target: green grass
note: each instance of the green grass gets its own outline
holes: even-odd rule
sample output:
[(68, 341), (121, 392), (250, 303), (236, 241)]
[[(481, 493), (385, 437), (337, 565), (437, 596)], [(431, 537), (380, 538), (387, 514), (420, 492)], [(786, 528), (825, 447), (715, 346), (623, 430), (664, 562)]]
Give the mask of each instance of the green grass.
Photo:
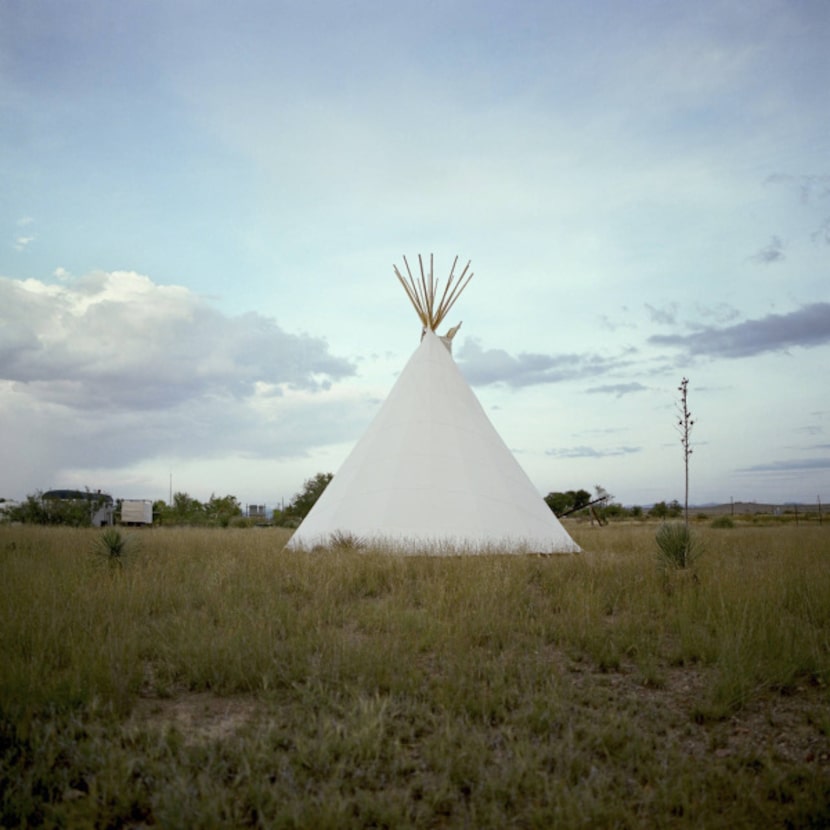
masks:
[(830, 531), (820, 527), (736, 527), (729, 532), (696, 526), (704, 552), (690, 570), (660, 568), (653, 523), (593, 527), (569, 526), (586, 553), (579, 556), (400, 557), (341, 549), (328, 554), (284, 554), (285, 532), (275, 529), (147, 529), (115, 569), (95, 550), (100, 531), (0, 526), (0, 826), (327, 827), (688, 827), (826, 826), (830, 821)]

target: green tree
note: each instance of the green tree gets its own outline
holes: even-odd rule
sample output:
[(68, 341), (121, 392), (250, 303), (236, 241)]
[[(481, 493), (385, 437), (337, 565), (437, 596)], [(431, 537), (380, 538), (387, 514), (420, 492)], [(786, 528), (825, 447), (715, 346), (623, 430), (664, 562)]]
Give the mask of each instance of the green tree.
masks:
[(312, 478), (305, 481), (302, 490), (294, 496), (285, 511), (286, 515), (302, 519), (307, 515), (333, 478), (333, 473), (318, 473)]
[(26, 499), (8, 510), (9, 521), (16, 522), (38, 524), (48, 524), (48, 516), (41, 499), (41, 492), (27, 495)]
[(271, 521), (275, 526), (283, 526), (285, 520), (287, 516), (287, 511), (278, 508), (274, 508), (272, 512)]
[(153, 513), (154, 523), (163, 523), (166, 517), (167, 519), (168, 506), (164, 500), (159, 499), (153, 502)]
[(574, 502), (573, 507), (576, 510), (586, 507), (591, 502), (592, 498), (590, 492), (583, 489), (580, 489), (576, 491), (569, 491), (573, 493), (573, 498)]
[(661, 501), (654, 504), (650, 510), (649, 515), (654, 518), (665, 519), (668, 515), (668, 508), (665, 501)]
[(572, 508), (572, 502), (567, 493), (559, 492), (550, 492), (544, 499), (555, 515), (559, 516)]
[(223, 497), (218, 497), (212, 494), (210, 499), (204, 506), (204, 514), (206, 519), (211, 522), (214, 522), (226, 528), (233, 517), (241, 516), (243, 512), (240, 504), (237, 498), (232, 495), (227, 495)]
[(577, 511), (585, 507), (591, 502), (592, 498), (590, 493), (582, 488), (578, 490), (571, 490), (564, 492), (552, 492), (547, 495), (544, 500), (555, 514), (559, 516)]
[(185, 492), (175, 492), (172, 505), (164, 505), (160, 513), (161, 520), (165, 523), (180, 524), (203, 524), (206, 518), (203, 504)]

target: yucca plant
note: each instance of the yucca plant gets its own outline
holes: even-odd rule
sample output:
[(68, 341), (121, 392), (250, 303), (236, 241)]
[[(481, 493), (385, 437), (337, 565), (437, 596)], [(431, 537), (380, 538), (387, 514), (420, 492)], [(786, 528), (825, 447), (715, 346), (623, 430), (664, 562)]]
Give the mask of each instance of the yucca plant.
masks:
[(701, 552), (701, 545), (686, 523), (676, 523), (665, 523), (661, 525), (655, 536), (659, 551), (660, 561), (666, 566), (682, 569), (690, 567)]
[(128, 547), (130, 541), (129, 537), (124, 535), (116, 527), (109, 527), (104, 530), (97, 539), (97, 552), (104, 556), (112, 562), (121, 563)]

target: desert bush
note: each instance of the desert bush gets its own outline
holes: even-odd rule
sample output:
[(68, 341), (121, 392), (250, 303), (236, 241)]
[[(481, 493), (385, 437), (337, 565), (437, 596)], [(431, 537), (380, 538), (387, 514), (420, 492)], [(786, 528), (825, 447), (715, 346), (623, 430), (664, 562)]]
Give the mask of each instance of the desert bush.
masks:
[(130, 537), (121, 533), (117, 528), (110, 527), (103, 530), (97, 537), (95, 547), (95, 552), (105, 557), (110, 561), (116, 563), (120, 563), (130, 546), (131, 541)]
[(658, 530), (655, 538), (658, 546), (660, 562), (667, 566), (678, 568), (689, 568), (699, 556), (702, 551), (700, 541), (685, 523), (663, 523)]
[(735, 527), (735, 524), (732, 518), (728, 516), (721, 516), (714, 519), (711, 523), (710, 527), (717, 529), (731, 529)]
[(340, 550), (353, 551), (361, 549), (366, 547), (366, 542), (360, 537), (352, 533), (338, 530), (330, 535), (329, 543), (332, 548)]

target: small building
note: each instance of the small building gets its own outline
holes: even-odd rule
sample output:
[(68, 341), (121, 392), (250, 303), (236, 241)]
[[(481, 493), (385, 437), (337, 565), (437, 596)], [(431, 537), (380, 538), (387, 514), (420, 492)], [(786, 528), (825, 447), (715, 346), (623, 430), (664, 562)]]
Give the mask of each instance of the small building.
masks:
[(85, 506), (89, 510), (90, 522), (93, 527), (111, 526), (114, 522), (114, 502), (111, 495), (98, 491), (60, 490), (49, 490), (41, 495), (41, 500), (47, 508), (51, 501), (59, 511), (64, 504), (81, 508)]
[(120, 521), (122, 525), (152, 525), (153, 521), (153, 502), (149, 500), (125, 499), (121, 503)]

